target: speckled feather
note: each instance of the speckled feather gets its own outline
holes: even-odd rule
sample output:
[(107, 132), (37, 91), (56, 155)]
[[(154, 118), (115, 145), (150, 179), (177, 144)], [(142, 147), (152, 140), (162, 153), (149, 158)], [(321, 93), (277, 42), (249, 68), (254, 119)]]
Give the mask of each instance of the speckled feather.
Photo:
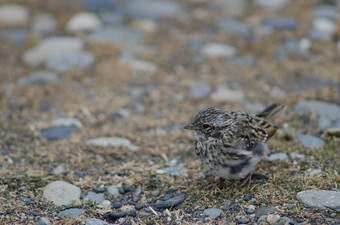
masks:
[(217, 108), (208, 108), (201, 111), (192, 119), (191, 123), (185, 126), (186, 129), (194, 130), (196, 140), (195, 147), (195, 153), (200, 159), (202, 164), (208, 168), (214, 174), (225, 179), (239, 179), (243, 178), (254, 171), (256, 166), (263, 155), (268, 149), (266, 144), (267, 140), (275, 134), (277, 127), (264, 120), (271, 117), (283, 108), (283, 105), (273, 104), (257, 115), (250, 115), (241, 111), (223, 111)]

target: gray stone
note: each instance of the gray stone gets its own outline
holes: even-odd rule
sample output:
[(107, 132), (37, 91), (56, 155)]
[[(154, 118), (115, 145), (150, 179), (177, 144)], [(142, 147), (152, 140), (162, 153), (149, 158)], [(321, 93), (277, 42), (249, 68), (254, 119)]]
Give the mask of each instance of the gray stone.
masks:
[(313, 29), (310, 31), (309, 36), (312, 40), (317, 41), (331, 41), (333, 37), (336, 30), (336, 27), (335, 22), (329, 19), (325, 18), (318, 18), (314, 20), (313, 25)]
[(192, 84), (191, 83), (190, 88), (188, 93), (188, 97), (191, 99), (198, 100), (203, 99), (208, 97), (212, 90), (212, 86), (204, 82), (196, 82)]
[(57, 22), (54, 16), (50, 14), (46, 13), (42, 13), (34, 17), (31, 28), (32, 32), (35, 33), (45, 36), (53, 34), (55, 31), (57, 26)]
[(269, 214), (267, 217), (267, 221), (270, 225), (274, 225), (280, 218), (280, 215), (274, 214)]
[(301, 144), (303, 146), (307, 148), (315, 149), (323, 147), (325, 145), (325, 141), (320, 138), (314, 136), (302, 134), (298, 134), (296, 138)]
[(82, 214), (85, 213), (85, 210), (77, 208), (72, 208), (70, 209), (64, 210), (58, 213), (57, 216), (57, 217), (61, 217), (74, 218), (78, 217)]
[(15, 29), (4, 30), (3, 36), (7, 39), (11, 41), (13, 45), (19, 46), (25, 43), (28, 35), (28, 33), (27, 29), (23, 28), (13, 28)]
[(112, 185), (107, 188), (108, 193), (117, 198), (119, 197), (120, 193), (119, 194), (119, 189), (114, 185)]
[(286, 153), (273, 153), (275, 154), (270, 154), (272, 155), (266, 157), (265, 156), (266, 160), (271, 161), (283, 161), (288, 160), (288, 157)]
[(247, 223), (251, 220), (248, 218), (238, 218), (237, 220), (238, 224), (249, 224)]
[(40, 42), (37, 46), (26, 51), (23, 55), (23, 60), (27, 65), (34, 66), (38, 66), (42, 64), (47, 61), (50, 57), (57, 53), (61, 53), (72, 52), (80, 51), (83, 47), (83, 41), (77, 38), (73, 37), (68, 37), (64, 36), (66, 37), (52, 37), (44, 40)]
[(319, 30), (313, 29), (311, 30), (310, 30), (309, 34), (309, 38), (313, 41), (331, 41), (332, 39), (333, 34), (329, 33), (326, 33)]
[(90, 53), (81, 51), (83, 52), (72, 52), (58, 53), (51, 56), (47, 62), (47, 68), (56, 72), (63, 73), (75, 68), (82, 69), (90, 68), (93, 64), (95, 60), (94, 56)]
[(161, 0), (163, 1), (141, 0), (129, 0), (125, 5), (125, 12), (128, 17), (135, 19), (159, 19), (165, 17), (172, 17), (176, 18), (184, 14), (184, 12), (181, 5), (173, 1)]
[(0, 26), (23, 26), (27, 24), (29, 17), (29, 13), (26, 7), (23, 6), (18, 4), (1, 4), (0, 7)]
[(317, 89), (323, 89), (327, 87), (328, 86), (336, 87), (338, 86), (339, 88), (339, 83), (336, 82), (332, 80), (321, 77), (305, 76), (303, 76), (296, 82), (289, 84), (289, 86), (296, 86), (296, 88), (297, 90), (306, 91)]
[(108, 223), (102, 220), (94, 218), (89, 219), (85, 220), (85, 225), (109, 225)]
[(291, 209), (295, 207), (295, 204), (290, 203), (286, 203), (283, 205), (289, 209)]
[(70, 126), (82, 127), (82, 125), (81, 121), (75, 118), (58, 118), (56, 119), (51, 122), (51, 126), (56, 127), (72, 127)]
[(42, 217), (38, 220), (37, 225), (51, 225), (51, 224), (50, 220), (46, 217)]
[(205, 209), (203, 213), (205, 213), (203, 214), (209, 217), (214, 218), (215, 218), (219, 216), (220, 216), (223, 211), (221, 209), (215, 208), (207, 208), (209, 209)]
[(296, 152), (293, 152), (289, 154), (290, 158), (293, 159), (302, 160), (306, 158), (306, 156), (302, 154), (300, 154)]
[(114, 44), (134, 44), (142, 40), (143, 36), (141, 32), (134, 29), (123, 27), (125, 26), (113, 26), (109, 27), (106, 27), (97, 31), (94, 32), (89, 35), (89, 38), (94, 41), (109, 43)]
[(255, 215), (258, 217), (264, 216), (265, 214), (265, 216), (270, 213), (274, 213), (276, 212), (275, 208), (271, 207), (260, 207), (262, 208), (257, 208), (255, 211)]
[(272, 18), (270, 18), (265, 20), (263, 23), (263, 25), (267, 26), (273, 29), (278, 31), (281, 30), (296, 30), (298, 27), (298, 22), (291, 18), (278, 17), (274, 18), (276, 17)]
[(97, 11), (113, 11), (117, 9), (119, 5), (118, 4), (116, 1), (117, 0), (84, 0), (86, 1), (82, 1), (82, 6), (87, 9)]
[(261, 215), (257, 221), (257, 223), (261, 225), (264, 224), (267, 218), (267, 215), (263, 215), (262, 217)]
[(100, 204), (105, 200), (104, 197), (104, 193), (99, 193), (89, 192), (87, 196), (85, 197), (88, 198), (90, 202), (98, 204)]
[(286, 225), (295, 224), (295, 221), (291, 219), (288, 217), (281, 217), (278, 222), (280, 225)]
[(322, 173), (322, 170), (321, 169), (317, 169), (309, 168), (306, 172), (308, 176), (314, 176)]
[(288, 0), (256, 0), (255, 3), (266, 10), (272, 11), (273, 10), (279, 10), (283, 8), (283, 7), (287, 5), (292, 1)]
[(50, 201), (54, 204), (58, 206), (67, 205), (69, 205), (80, 202), (80, 190), (78, 187), (63, 181), (54, 181), (46, 186), (44, 189), (44, 193), (43, 194), (46, 199)]
[(98, 17), (93, 13), (89, 12), (79, 12), (70, 19), (66, 25), (66, 30), (70, 32), (85, 31), (89, 31), (96, 30), (100, 28), (101, 28), (102, 24)]
[(217, 43), (208, 43), (204, 45), (203, 45), (200, 52), (201, 52), (201, 54), (209, 58), (227, 58), (232, 57), (236, 55), (237, 51), (234, 47), (228, 45)]
[(114, 147), (118, 148), (121, 147), (126, 148), (132, 151), (135, 151), (140, 149), (139, 147), (132, 144), (131, 145), (131, 141), (125, 138), (115, 137), (101, 137), (99, 138), (91, 139), (87, 141), (88, 144), (101, 147)]
[(334, 6), (330, 5), (316, 5), (318, 6), (314, 6), (311, 10), (311, 12), (314, 17), (321, 18), (327, 18), (335, 21), (339, 15), (339, 11)]
[(46, 130), (45, 130), (40, 133), (40, 137), (46, 138), (46, 139), (50, 141), (65, 140), (69, 139), (73, 133), (77, 132), (77, 128), (75, 127), (55, 127), (57, 128), (53, 128)]
[(308, 190), (297, 193), (297, 199), (301, 201), (305, 206), (315, 208), (322, 209), (324, 210), (330, 208), (334, 209), (335, 208), (340, 207), (340, 192), (335, 191), (321, 190)]
[(111, 25), (122, 25), (124, 21), (124, 18), (122, 14), (118, 12), (103, 11), (99, 13), (100, 18), (104, 24)]
[(319, 118), (318, 123), (319, 127), (322, 129), (324, 129), (332, 126), (332, 122), (331, 120), (327, 118), (322, 116), (322, 117)]
[(151, 194), (153, 197), (157, 197), (160, 193), (160, 191), (158, 190), (154, 190), (156, 191), (152, 191)]
[(218, 20), (217, 25), (217, 26), (221, 31), (233, 34), (234, 35), (244, 36), (248, 34), (248, 28), (242, 21), (232, 18), (225, 18)]
[(186, 172), (186, 168), (183, 166), (180, 166), (176, 167), (167, 167), (157, 170), (157, 173), (160, 174), (166, 174), (174, 176), (180, 176), (185, 174)]
[(28, 86), (31, 85), (44, 85), (56, 83), (59, 81), (59, 78), (57, 74), (51, 72), (45, 71), (38, 71), (31, 74), (20, 79), (19, 82), (22, 85)]
[(184, 193), (180, 193), (175, 196), (165, 201), (161, 201), (154, 204), (152, 204), (152, 208), (158, 211), (161, 210), (169, 208), (173, 208), (175, 207), (184, 201), (186, 196)]
[(242, 91), (235, 90), (229, 89), (230, 88), (223, 86), (219, 86), (216, 91), (211, 94), (211, 99), (216, 101), (233, 102), (242, 102), (244, 99), (244, 95)]
[(302, 100), (294, 107), (294, 111), (298, 113), (299, 115), (308, 116), (312, 113), (311, 111), (315, 112), (317, 115), (325, 117), (331, 120), (340, 120), (340, 106), (336, 104), (321, 101), (313, 100)]
[(253, 205), (249, 205), (247, 211), (246, 210), (247, 214), (253, 214), (255, 211), (255, 206)]

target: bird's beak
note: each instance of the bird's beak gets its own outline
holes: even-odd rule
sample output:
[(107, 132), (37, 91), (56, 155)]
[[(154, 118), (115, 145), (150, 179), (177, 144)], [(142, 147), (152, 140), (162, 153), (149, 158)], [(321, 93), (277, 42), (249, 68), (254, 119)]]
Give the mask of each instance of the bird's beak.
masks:
[(188, 124), (183, 127), (184, 129), (193, 130), (197, 129), (197, 128), (194, 124), (190, 123)]

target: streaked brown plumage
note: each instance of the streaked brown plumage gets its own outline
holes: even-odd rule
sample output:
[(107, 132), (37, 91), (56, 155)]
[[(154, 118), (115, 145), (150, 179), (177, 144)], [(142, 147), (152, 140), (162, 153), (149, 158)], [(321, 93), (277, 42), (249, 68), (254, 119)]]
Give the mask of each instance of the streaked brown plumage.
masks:
[(208, 168), (215, 175), (225, 179), (241, 179), (248, 176), (244, 183), (250, 181), (253, 171), (263, 155), (268, 149), (266, 144), (267, 140), (273, 136), (278, 128), (266, 121), (278, 112), (285, 106), (277, 104), (273, 104), (265, 108), (261, 113), (254, 115), (250, 115), (244, 112), (238, 110), (225, 112), (217, 108), (208, 108), (201, 111), (193, 118), (191, 122), (184, 127), (186, 129), (194, 130), (196, 140), (195, 147), (195, 153), (200, 159), (202, 164)]

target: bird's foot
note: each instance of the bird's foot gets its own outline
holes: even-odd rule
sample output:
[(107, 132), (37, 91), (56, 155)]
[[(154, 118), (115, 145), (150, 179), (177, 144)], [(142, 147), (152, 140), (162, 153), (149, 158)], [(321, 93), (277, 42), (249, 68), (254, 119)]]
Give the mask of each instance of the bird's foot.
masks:
[(247, 183), (248, 183), (248, 189), (250, 186), (252, 177), (253, 173), (254, 172), (250, 172), (245, 179), (239, 186), (238, 184), (238, 188), (239, 188), (243, 186)]
[(217, 186), (219, 189), (223, 189), (226, 188), (225, 182), (226, 180), (225, 179), (220, 177), (218, 181)]

